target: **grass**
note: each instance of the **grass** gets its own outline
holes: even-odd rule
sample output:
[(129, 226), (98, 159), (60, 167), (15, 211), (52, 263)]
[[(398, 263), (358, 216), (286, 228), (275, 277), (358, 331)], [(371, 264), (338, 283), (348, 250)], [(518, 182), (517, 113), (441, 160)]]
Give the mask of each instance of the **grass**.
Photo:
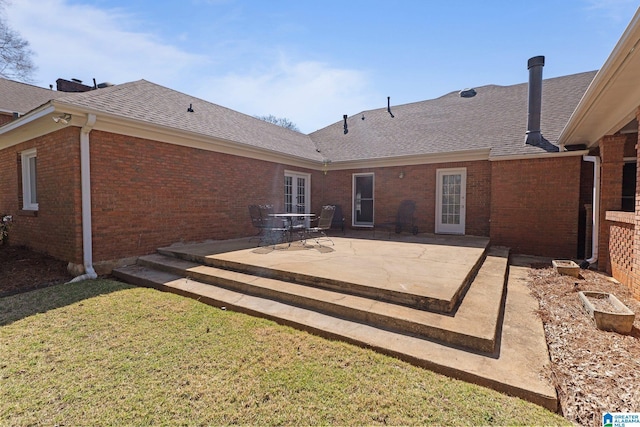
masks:
[(104, 425), (193, 424), (312, 425), (329, 424), (352, 425), (374, 424), (415, 425), (547, 425), (568, 424), (566, 420), (536, 405), (477, 386), (448, 378), (383, 355), (345, 343), (328, 340), (265, 320), (214, 308), (190, 299), (150, 289), (133, 287), (111, 280), (97, 280), (61, 285), (0, 299), (0, 425)]

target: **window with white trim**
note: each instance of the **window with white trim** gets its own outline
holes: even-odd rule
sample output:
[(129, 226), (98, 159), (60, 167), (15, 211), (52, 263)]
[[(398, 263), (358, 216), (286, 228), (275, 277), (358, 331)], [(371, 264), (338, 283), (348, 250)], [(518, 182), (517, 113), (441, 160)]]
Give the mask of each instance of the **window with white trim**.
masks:
[(21, 152), (22, 181), (23, 209), (33, 211), (38, 210), (37, 185), (37, 156), (36, 149), (32, 149)]

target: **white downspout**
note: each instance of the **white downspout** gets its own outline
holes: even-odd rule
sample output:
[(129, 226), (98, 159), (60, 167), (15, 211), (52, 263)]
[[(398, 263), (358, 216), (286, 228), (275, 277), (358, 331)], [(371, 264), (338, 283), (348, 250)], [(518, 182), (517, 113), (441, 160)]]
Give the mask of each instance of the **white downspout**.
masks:
[(598, 261), (598, 252), (599, 248), (598, 243), (599, 232), (600, 200), (600, 158), (597, 156), (588, 156), (584, 155), (582, 160), (593, 163), (593, 174), (594, 178), (593, 189), (593, 198), (592, 221), (592, 256), (583, 262), (590, 264), (583, 267), (587, 267)]
[(91, 192), (90, 169), (90, 158), (89, 135), (96, 121), (96, 114), (88, 114), (86, 124), (81, 128), (80, 137), (81, 177), (82, 215), (83, 253), (83, 261), (85, 274), (75, 277), (69, 283), (98, 278), (93, 266), (92, 251)]

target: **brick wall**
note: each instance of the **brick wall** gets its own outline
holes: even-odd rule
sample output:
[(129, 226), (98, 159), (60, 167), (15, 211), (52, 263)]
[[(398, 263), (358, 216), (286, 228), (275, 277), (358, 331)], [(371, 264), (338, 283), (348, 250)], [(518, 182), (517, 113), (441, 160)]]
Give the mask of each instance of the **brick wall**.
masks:
[[(352, 223), (352, 177), (354, 173), (374, 173), (374, 214), (376, 223), (385, 222), (394, 220), (401, 201), (407, 199), (415, 201), (416, 205), (415, 220), (420, 232), (434, 233), (435, 229), (436, 191), (436, 170), (446, 168), (467, 168), (466, 234), (470, 235), (489, 236), (489, 224), (491, 181), (491, 167), (489, 161), (478, 161), (381, 168), (373, 168), (331, 171), (319, 178), (322, 182), (322, 188), (319, 195), (322, 203), (339, 204), (343, 207), (346, 227), (350, 227)], [(399, 178), (402, 171), (404, 178)]]
[(611, 266), (609, 260), (609, 252), (607, 246), (609, 242), (609, 228), (606, 223), (606, 211), (620, 211), (622, 204), (622, 183), (626, 137), (625, 135), (613, 135), (603, 137), (600, 141), (601, 173), (600, 221), (598, 269), (611, 273)]
[[(640, 134), (639, 132), (636, 146), (637, 164), (637, 179), (635, 205), (634, 222), (632, 268), (632, 279), (630, 285), (631, 290), (635, 298), (640, 299), (640, 191), (638, 190), (640, 183)], [(640, 121), (640, 106), (636, 112), (636, 118)]]
[(491, 228), (490, 235), (492, 244), (511, 247), (513, 253), (522, 253), (554, 257), (572, 258), (576, 256), (577, 248), (580, 195), (580, 186), (581, 156), (559, 158), (498, 161), (492, 162), (491, 205)]
[(292, 168), (272, 163), (108, 133), (93, 130), (91, 134), (91, 157), (94, 257), (95, 261), (119, 259), (153, 252), (159, 247), (182, 241), (189, 242), (211, 239), (229, 239), (255, 234), (250, 221), (247, 205), (270, 203), (283, 206), (284, 170)]
[[(14, 223), (9, 235), (10, 244), (25, 245), (40, 252), (46, 253), (63, 260), (78, 263), (82, 262), (80, 213), (72, 208), (79, 203), (80, 197), (79, 154), (79, 128), (68, 127), (58, 131), (0, 151), (0, 212), (13, 215)], [(37, 149), (37, 187), (39, 210), (35, 213), (22, 211), (20, 152), (33, 148)]]
[(0, 112), (0, 126), (2, 126), (14, 120), (12, 114), (9, 114)]
[[(607, 222), (606, 226), (609, 230), (608, 257), (610, 261), (611, 273), (613, 277), (622, 283), (631, 288), (633, 284), (632, 279), (634, 220), (634, 213), (630, 212), (609, 211), (605, 214)], [(636, 298), (640, 297), (640, 294), (635, 294)]]

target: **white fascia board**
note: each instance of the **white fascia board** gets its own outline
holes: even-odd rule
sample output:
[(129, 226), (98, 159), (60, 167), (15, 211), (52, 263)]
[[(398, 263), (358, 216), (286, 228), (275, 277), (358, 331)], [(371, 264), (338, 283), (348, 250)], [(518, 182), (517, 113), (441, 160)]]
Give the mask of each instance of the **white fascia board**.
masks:
[(527, 154), (511, 155), (490, 157), (488, 161), (502, 161), (519, 160), (542, 159), (569, 157), (588, 155), (589, 150), (578, 150), (574, 151), (568, 151), (552, 153), (547, 153), (533, 154), (525, 155)]
[(0, 128), (0, 135), (10, 132), (18, 128), (41, 118), (55, 111), (55, 107), (51, 105), (47, 105), (47, 106), (30, 114), (22, 116), (17, 119), (6, 124)]
[(490, 148), (484, 148), (482, 149), (467, 150), (454, 152), (404, 156), (379, 158), (348, 161), (335, 161), (328, 163), (328, 171), (355, 169), (390, 167), (444, 163), (463, 162), (489, 160)]
[(56, 124), (49, 118), (51, 113), (55, 112), (55, 108), (51, 105), (47, 104), (40, 109), (23, 116), (0, 127), (0, 149), (4, 149), (49, 133), (56, 129)]

